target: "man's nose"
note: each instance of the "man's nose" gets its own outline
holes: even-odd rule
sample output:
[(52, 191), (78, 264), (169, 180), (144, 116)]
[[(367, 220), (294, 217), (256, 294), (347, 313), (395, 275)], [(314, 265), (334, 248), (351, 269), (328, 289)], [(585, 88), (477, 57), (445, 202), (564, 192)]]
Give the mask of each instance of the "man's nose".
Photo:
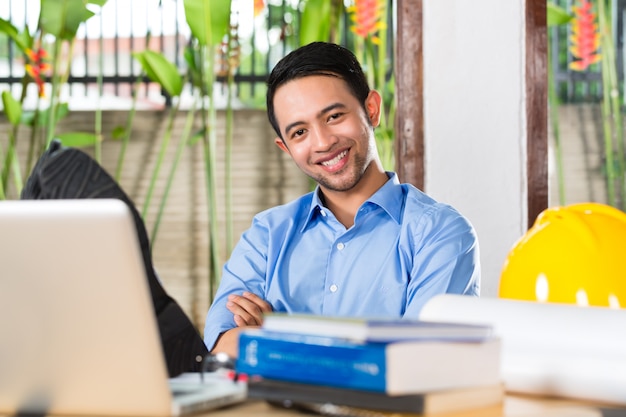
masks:
[(332, 148), (335, 143), (339, 140), (332, 130), (332, 129), (327, 126), (323, 125), (317, 125), (313, 130), (312, 145), (315, 150), (320, 151), (324, 151)]

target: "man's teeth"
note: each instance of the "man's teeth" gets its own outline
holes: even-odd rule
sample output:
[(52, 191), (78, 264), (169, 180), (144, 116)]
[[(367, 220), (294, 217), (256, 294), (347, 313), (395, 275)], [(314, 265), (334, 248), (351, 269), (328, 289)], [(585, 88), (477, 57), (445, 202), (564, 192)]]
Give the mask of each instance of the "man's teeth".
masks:
[(338, 163), (342, 158), (346, 156), (347, 152), (347, 150), (346, 150), (337, 155), (336, 157), (330, 160), (322, 162), (322, 165), (327, 166), (332, 166)]

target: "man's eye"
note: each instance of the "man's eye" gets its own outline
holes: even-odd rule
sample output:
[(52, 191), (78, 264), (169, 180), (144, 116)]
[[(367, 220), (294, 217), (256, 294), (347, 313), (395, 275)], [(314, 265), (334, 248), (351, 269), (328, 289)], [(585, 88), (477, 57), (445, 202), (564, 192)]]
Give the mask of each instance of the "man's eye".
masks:
[(290, 140), (298, 139), (303, 136), (307, 134), (307, 129), (305, 128), (299, 128), (301, 129), (296, 129), (290, 130), (286, 133), (286, 137)]
[(332, 114), (329, 116), (329, 120), (334, 120), (339, 118), (340, 116), (341, 118), (342, 113), (334, 113), (336, 114)]

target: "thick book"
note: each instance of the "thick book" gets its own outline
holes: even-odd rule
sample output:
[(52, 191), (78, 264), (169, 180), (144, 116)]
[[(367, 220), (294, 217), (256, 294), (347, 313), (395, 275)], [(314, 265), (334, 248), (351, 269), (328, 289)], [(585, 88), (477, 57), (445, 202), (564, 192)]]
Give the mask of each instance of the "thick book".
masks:
[(346, 338), (359, 341), (388, 341), (426, 339), (451, 340), (482, 340), (492, 336), (492, 327), (488, 325), (404, 319), (376, 319), (354, 318), (299, 314), (275, 313), (269, 313), (264, 316), (263, 329), (271, 331), (296, 332), (304, 334)]
[(464, 411), (501, 405), (504, 399), (504, 387), (502, 383), (493, 385), (445, 390), (439, 390), (415, 394), (393, 396), (368, 391), (338, 388), (321, 385), (304, 384), (285, 381), (254, 378), (248, 381), (248, 397), (264, 399), (271, 402), (287, 404), (331, 404), (336, 406), (355, 407), (363, 409), (403, 413), (428, 414)]
[(392, 395), (412, 394), (441, 389), (500, 384), (500, 340), (494, 337), (480, 342), (427, 340), (388, 342), (356, 342), (341, 338), (305, 335), (296, 333), (272, 332), (261, 329), (246, 329), (240, 333), (238, 358), (236, 364), (236, 370), (251, 377), (257, 376), (272, 379), (380, 392)]

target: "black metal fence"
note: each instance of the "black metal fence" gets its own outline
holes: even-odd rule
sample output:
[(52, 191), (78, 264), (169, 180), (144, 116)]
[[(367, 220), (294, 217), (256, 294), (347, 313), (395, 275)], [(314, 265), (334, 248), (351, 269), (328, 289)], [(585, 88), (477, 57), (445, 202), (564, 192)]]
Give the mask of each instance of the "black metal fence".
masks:
[[(142, 73), (138, 62), (132, 58), (132, 53), (149, 49), (161, 52), (183, 72), (185, 67), (183, 52), (190, 38), (190, 33), (186, 24), (182, 0), (109, 0), (98, 13), (79, 28), (74, 47), (70, 74), (67, 80), (68, 94), (73, 97), (82, 95), (87, 96), (95, 90), (100, 77), (104, 92), (117, 96), (130, 96), (132, 85)], [(250, 28), (242, 39), (245, 44), (241, 48), (253, 52), (237, 73), (236, 82), (239, 87), (246, 84), (253, 97), (256, 88), (264, 82), (272, 53), (269, 49), (263, 62), (254, 43), (260, 38), (257, 22), (240, 22)], [(0, 85), (7, 85), (13, 89), (19, 89), (24, 72), (24, 64), (22, 54), (7, 36), (0, 39)], [(40, 0), (2, 0), (0, 7), (0, 16), (22, 29), (26, 23), (32, 33), (37, 24)], [(145, 86), (138, 92), (146, 97), (156, 91), (144, 76)], [(267, 48), (276, 48), (273, 44)]]
[[(106, 93), (117, 96), (130, 96), (133, 84), (141, 72), (140, 65), (131, 57), (131, 52), (149, 49), (160, 51), (184, 72), (183, 50), (189, 41), (190, 35), (185, 19), (182, 0), (108, 0), (104, 7), (79, 30), (67, 85), (71, 96), (88, 96), (94, 91), (100, 76)], [(233, 24), (237, 25), (242, 58), (235, 76), (236, 96), (247, 105), (261, 105), (266, 77), (276, 61), (298, 44), (297, 33), (301, 12), (299, 0), (270, 0), (263, 15), (254, 17), (250, 3), (233, 0)], [(596, 64), (583, 72), (571, 70), (569, 65), (573, 58), (569, 50), (570, 24), (550, 28), (551, 63), (558, 94), (563, 102), (599, 101), (602, 93), (600, 65)], [(0, 35), (0, 87), (19, 89), (24, 72), (23, 58), (8, 37)], [(0, 17), (20, 26), (27, 24), (32, 30), (37, 24), (40, 0), (0, 0)], [(626, 12), (626, 0), (612, 0), (611, 4), (619, 81), (622, 86), (624, 77), (624, 19)], [(146, 97), (151, 94), (160, 95), (160, 91), (146, 79), (141, 93)], [(350, 39), (348, 15), (343, 15), (341, 39)], [(551, 0), (570, 12), (578, 0)], [(390, 10), (388, 28), (390, 39), (394, 38), (394, 13)], [(388, 55), (393, 55), (393, 42), (389, 42)], [(389, 0), (389, 6), (392, 11), (396, 1)]]
[[(104, 93), (119, 96), (130, 96), (133, 84), (141, 74), (141, 66), (132, 57), (131, 52), (149, 49), (161, 52), (183, 72), (185, 71), (184, 50), (190, 39), (190, 32), (185, 20), (183, 0), (108, 0), (98, 13), (79, 28), (72, 56), (71, 70), (67, 83), (71, 97), (90, 96), (97, 87), (97, 81), (101, 78)], [(300, 0), (279, 0), (269, 1), (261, 16), (254, 17), (251, 2), (232, 0), (232, 14), (231, 23), (236, 26), (241, 50), (239, 66), (235, 75), (236, 95), (241, 101), (251, 106), (262, 105), (265, 81), (271, 69), (278, 60), (298, 44), (297, 33), (298, 24), (301, 17)], [(9, 38), (0, 34), (0, 88), (19, 89), (24, 72), (24, 64), (22, 55)], [(33, 30), (37, 25), (40, 0), (0, 0), (0, 17), (22, 28), (25, 23)], [(145, 77), (143, 87), (139, 93), (145, 96), (162, 93)], [(351, 41), (348, 16), (344, 14), (341, 24), (342, 38)], [(393, 13), (389, 12), (388, 32), (394, 34)], [(393, 42), (389, 43), (389, 55), (393, 54)], [(394, 6), (394, 0), (389, 0), (390, 7)]]

